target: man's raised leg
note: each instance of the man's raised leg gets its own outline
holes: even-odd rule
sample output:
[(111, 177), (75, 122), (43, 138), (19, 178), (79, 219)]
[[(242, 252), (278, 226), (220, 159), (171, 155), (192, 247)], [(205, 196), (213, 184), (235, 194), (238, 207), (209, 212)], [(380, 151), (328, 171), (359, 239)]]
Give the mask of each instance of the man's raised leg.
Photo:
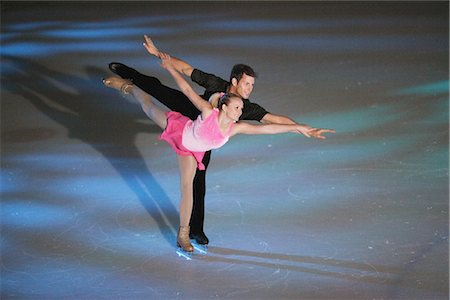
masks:
[(137, 86), (160, 102), (171, 110), (178, 112), (188, 117), (194, 121), (200, 113), (197, 109), (182, 92), (164, 85), (156, 77), (144, 75), (136, 70), (118, 62), (112, 62), (108, 65), (110, 70), (124, 79), (129, 79)]

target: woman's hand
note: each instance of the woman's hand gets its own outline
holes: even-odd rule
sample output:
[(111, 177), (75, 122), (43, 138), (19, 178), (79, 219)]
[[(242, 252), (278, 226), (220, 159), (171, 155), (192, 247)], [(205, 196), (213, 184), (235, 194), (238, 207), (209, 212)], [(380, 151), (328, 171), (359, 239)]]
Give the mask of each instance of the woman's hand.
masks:
[(296, 128), (298, 132), (299, 133), (309, 138), (311, 137), (310, 132), (313, 128), (307, 125), (303, 124), (297, 124)]
[(165, 53), (160, 52), (160, 54), (159, 56), (161, 60), (161, 67), (167, 70), (174, 70), (174, 68), (170, 55)]

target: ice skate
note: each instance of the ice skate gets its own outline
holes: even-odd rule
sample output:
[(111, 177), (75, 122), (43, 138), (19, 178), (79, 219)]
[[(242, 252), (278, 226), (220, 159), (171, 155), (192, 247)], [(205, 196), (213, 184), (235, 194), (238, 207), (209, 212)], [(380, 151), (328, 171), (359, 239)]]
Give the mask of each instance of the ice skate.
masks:
[(132, 82), (129, 80), (123, 79), (117, 76), (110, 76), (108, 77), (103, 79), (102, 81), (105, 86), (110, 87), (119, 91), (123, 94), (126, 95), (130, 93), (133, 86)]
[(190, 253), (194, 251), (194, 248), (190, 242), (189, 235), (190, 226), (180, 226), (178, 233), (177, 240), (177, 246), (183, 249), (185, 252), (189, 252)]

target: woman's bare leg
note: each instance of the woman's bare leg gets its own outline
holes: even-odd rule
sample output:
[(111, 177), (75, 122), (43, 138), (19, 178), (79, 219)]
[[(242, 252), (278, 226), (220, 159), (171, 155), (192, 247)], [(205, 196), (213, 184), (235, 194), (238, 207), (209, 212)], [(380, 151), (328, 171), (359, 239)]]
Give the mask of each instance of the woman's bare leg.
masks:
[(165, 114), (165, 111), (153, 103), (150, 95), (138, 87), (134, 85), (129, 81), (116, 76), (111, 76), (102, 80), (106, 86), (113, 88), (120, 91), (125, 94), (131, 94), (140, 104), (143, 110), (150, 119), (157, 124), (160, 128), (164, 130), (167, 124), (167, 118)]
[(191, 252), (194, 250), (189, 237), (190, 229), (189, 224), (191, 216), (193, 204), (193, 182), (196, 171), (197, 166), (197, 162), (193, 156), (184, 156), (178, 155), (178, 159), (180, 172), (180, 177), (181, 197), (179, 206), (180, 214), (180, 227), (178, 233), (177, 239), (177, 243), (184, 251)]
[(192, 211), (193, 201), (193, 182), (196, 171), (197, 166), (197, 162), (193, 156), (184, 156), (178, 155), (179, 168), (180, 172), (180, 179), (181, 197), (179, 206), (180, 212), (180, 226), (189, 226)]

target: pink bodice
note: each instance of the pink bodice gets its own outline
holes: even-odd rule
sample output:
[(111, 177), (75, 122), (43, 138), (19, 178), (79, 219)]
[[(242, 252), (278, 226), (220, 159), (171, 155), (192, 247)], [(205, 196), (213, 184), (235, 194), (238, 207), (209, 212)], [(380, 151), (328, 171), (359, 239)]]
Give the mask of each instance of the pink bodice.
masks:
[(229, 139), (233, 125), (230, 126), (226, 134), (223, 134), (220, 129), (218, 121), (219, 110), (215, 107), (209, 117), (203, 120), (200, 114), (195, 121), (191, 120), (187, 122), (183, 130), (182, 141), (183, 146), (192, 151), (201, 152), (219, 148), (225, 144)]

